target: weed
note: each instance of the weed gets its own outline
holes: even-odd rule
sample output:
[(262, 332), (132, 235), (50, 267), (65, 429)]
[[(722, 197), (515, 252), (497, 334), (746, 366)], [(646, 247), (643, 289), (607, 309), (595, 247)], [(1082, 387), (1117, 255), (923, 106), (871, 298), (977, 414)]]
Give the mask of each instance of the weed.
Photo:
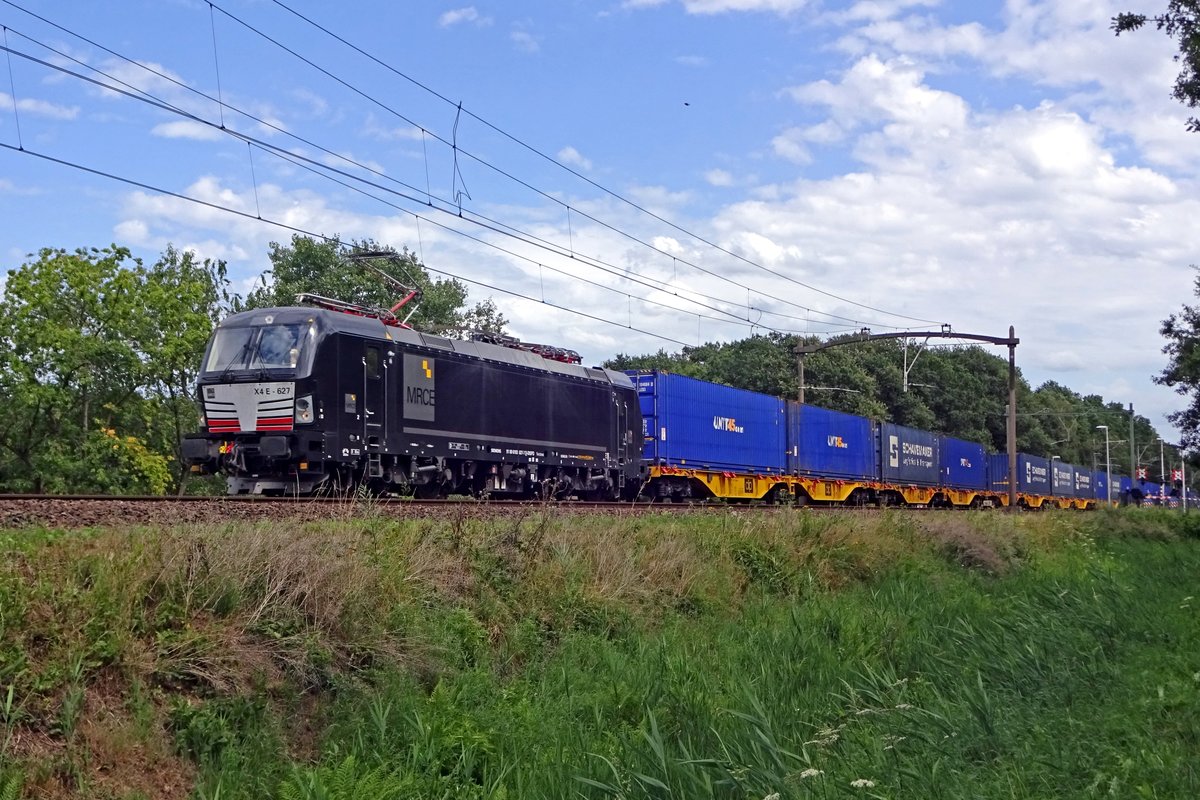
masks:
[(0, 800), (19, 800), (24, 784), (24, 775), (20, 771), (5, 769), (0, 769)]
[(1004, 555), (994, 539), (975, 527), (968, 518), (955, 514), (934, 514), (920, 526), (923, 533), (934, 542), (940, 553), (959, 566), (996, 576), (1008, 570), (1013, 554)]
[[(1190, 761), (1200, 734), (1200, 705), (1190, 655), (1200, 648), (1193, 595), (1200, 554), (1181, 516), (1071, 515), (730, 513), (599, 518), (544, 505), (515, 520), (464, 511), (438, 521), (391, 520), (366, 500), (353, 500), (343, 516), (318, 524), (272, 523), (44, 537), (0, 561), (0, 639), (3, 679), (0, 791), (103, 796), (92, 752), (143, 752), (164, 723), (178, 756), (168, 755), (197, 798), (229, 800), (257, 797), (734, 797), (881, 796), (909, 798), (1084, 796), (1154, 787), (1159, 796), (1200, 796)], [(97, 716), (119, 706), (128, 717), (123, 727), (96, 725)]]

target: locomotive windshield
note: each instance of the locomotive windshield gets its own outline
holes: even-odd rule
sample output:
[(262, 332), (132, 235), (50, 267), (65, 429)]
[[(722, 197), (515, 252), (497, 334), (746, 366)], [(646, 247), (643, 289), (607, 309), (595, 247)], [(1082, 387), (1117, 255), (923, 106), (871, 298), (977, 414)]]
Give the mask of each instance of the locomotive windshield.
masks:
[(217, 330), (210, 345), (205, 367), (206, 373), (246, 370), (305, 370), (312, 346), (313, 328), (310, 323), (275, 324), (239, 327), (224, 327)]

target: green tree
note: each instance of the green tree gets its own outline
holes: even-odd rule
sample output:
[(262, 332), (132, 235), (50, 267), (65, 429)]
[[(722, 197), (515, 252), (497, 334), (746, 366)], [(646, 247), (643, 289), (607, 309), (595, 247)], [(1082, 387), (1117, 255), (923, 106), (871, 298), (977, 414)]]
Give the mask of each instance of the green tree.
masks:
[[(1188, 404), (1182, 409), (1169, 415), (1169, 419), (1181, 430), (1184, 448), (1194, 449), (1200, 446), (1200, 307), (1185, 304), (1181, 310), (1163, 321), (1160, 332), (1168, 340), (1162, 351), (1168, 356), (1168, 364), (1161, 374), (1154, 378), (1155, 382), (1173, 388), (1178, 394), (1188, 397)], [(1194, 293), (1200, 297), (1200, 274), (1195, 278)]]
[(658, 370), (686, 374), (684, 370), (685, 358), (684, 354), (669, 354), (661, 348), (656, 354), (638, 356), (630, 354), (619, 353), (604, 363), (605, 368), (617, 370)]
[[(262, 285), (246, 297), (246, 308), (295, 305), (297, 294), (307, 293), (375, 308), (389, 309), (402, 298), (401, 292), (392, 282), (361, 262), (347, 259), (357, 252), (385, 250), (372, 240), (341, 242), (338, 238), (318, 240), (296, 234), (289, 244), (271, 243), (269, 255), (271, 267), (262, 274)], [(408, 322), (414, 329), (449, 336), (461, 336), (472, 330), (502, 333), (507, 321), (489, 298), (466, 310), (467, 288), (457, 279), (433, 280), (415, 254), (403, 248), (391, 261), (375, 261), (372, 265), (406, 286), (421, 291), (420, 299)], [(412, 309), (407, 306), (396, 313), (403, 319)]]
[(179, 432), (194, 424), (196, 411), (189, 394), (201, 354), (227, 288), (223, 264), (197, 263), (189, 253), (182, 256), (171, 249), (149, 270), (125, 248), (114, 246), (102, 249), (42, 249), (36, 258), (9, 272), (0, 308), (0, 402), (6, 410), (0, 417), (0, 488), (10, 491), (57, 492), (163, 492), (183, 481), (176, 450)]
[(182, 460), (181, 446), (183, 435), (196, 429), (198, 420), (194, 389), (206, 344), (219, 319), (227, 313), (240, 309), (239, 299), (230, 293), (225, 262), (209, 260), (199, 261), (192, 251), (180, 252), (169, 244), (158, 261), (145, 272), (141, 293), (144, 315), (129, 333), (144, 361), (143, 396), (152, 409), (146, 435), (147, 443), (157, 451), (171, 454), (174, 484), (181, 494), (189, 474)]
[[(1196, 108), (1200, 103), (1200, 0), (1169, 0), (1165, 13), (1153, 16), (1129, 12), (1118, 14), (1112, 21), (1112, 28), (1118, 36), (1122, 33), (1140, 29), (1149, 22), (1153, 22), (1158, 29), (1178, 41), (1179, 51), (1174, 59), (1182, 66), (1173, 87), (1172, 96), (1189, 108)], [(1187, 129), (1193, 132), (1200, 131), (1200, 120), (1190, 116), (1187, 122)]]

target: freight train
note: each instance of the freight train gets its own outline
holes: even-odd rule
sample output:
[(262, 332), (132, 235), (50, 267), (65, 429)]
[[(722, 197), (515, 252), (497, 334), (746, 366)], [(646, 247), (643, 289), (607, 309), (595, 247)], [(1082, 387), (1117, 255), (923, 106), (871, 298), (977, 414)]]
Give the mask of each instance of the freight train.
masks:
[[(637, 386), (644, 427), (644, 495), (680, 502), (696, 498), (783, 501), (801, 504), (871, 505), (976, 508), (1008, 505), (1008, 455), (992, 453), (978, 443), (663, 372), (630, 373)], [(1109, 500), (1107, 473), (1022, 453), (1017, 455), (1017, 503), (1025, 508), (1092, 508)], [(1129, 479), (1114, 477), (1113, 501), (1129, 490)]]
[[(973, 442), (659, 371), (625, 372), (583, 366), (574, 352), (492, 335), (457, 341), (412, 330), (388, 313), (312, 296), (301, 296), (313, 305), (252, 310), (223, 319), (207, 346), (197, 385), (202, 430), (183, 439), (183, 458), (195, 473), (225, 473), (229, 494), (308, 494), (362, 487), (372, 491), (432, 497), (459, 494), (528, 498), (767, 501), (802, 504), (990, 507), (1008, 504), (1008, 459)], [(1027, 508), (1089, 508), (1108, 501), (1106, 473), (1021, 453), (1017, 462), (1017, 503)], [(1128, 478), (1121, 478), (1111, 497), (1129, 492)]]

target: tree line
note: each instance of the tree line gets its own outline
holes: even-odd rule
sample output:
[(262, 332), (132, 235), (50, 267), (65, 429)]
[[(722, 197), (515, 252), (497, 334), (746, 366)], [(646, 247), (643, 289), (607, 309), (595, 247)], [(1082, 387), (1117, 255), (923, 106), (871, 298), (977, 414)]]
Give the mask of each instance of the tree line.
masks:
[[(269, 245), (269, 267), (245, 298), (233, 292), (225, 263), (168, 247), (153, 264), (147, 264), (123, 247), (42, 250), (6, 276), (0, 308), (0, 493), (41, 493), (160, 494), (186, 491), (219, 492), (220, 481), (191, 481), (180, 457), (181, 436), (200, 427), (194, 389), (205, 345), (217, 322), (226, 314), (254, 308), (294, 304), (296, 293), (307, 292), (375, 307), (389, 307), (397, 301), (396, 290), (377, 275), (349, 264), (345, 257), (354, 251), (381, 249), (372, 241), (344, 242), (295, 236), (289, 243)], [(453, 336), (472, 329), (500, 331), (507, 322), (490, 299), (468, 308), (466, 287), (458, 280), (433, 280), (415, 255), (403, 249), (389, 265), (395, 279), (421, 291), (421, 301), (410, 322), (418, 329)]]
[[(390, 307), (398, 298), (395, 286), (346, 260), (352, 252), (381, 249), (372, 241), (317, 240), (295, 235), (290, 242), (270, 244), (268, 268), (244, 298), (233, 291), (224, 261), (204, 260), (170, 246), (150, 265), (119, 246), (74, 250), (44, 249), (7, 274), (0, 311), (0, 493), (132, 493), (219, 492), (220, 480), (191, 481), (179, 455), (182, 436), (200, 426), (194, 388), (205, 345), (216, 323), (227, 314), (248, 309), (293, 304), (297, 293), (306, 292), (375, 307)], [(905, 392), (903, 344), (895, 340), (850, 344), (806, 357), (807, 403), (934, 431), (1004, 450), (1007, 362), (980, 346), (925, 349), (912, 365)], [(1086, 466), (1104, 465), (1104, 438), (1096, 425), (1108, 425), (1114, 472), (1128, 473), (1129, 412), (1120, 405), (1049, 381), (1033, 389), (1022, 377), (1018, 383), (1018, 449)], [(791, 399), (799, 393), (794, 347), (818, 340), (773, 334), (647, 355), (618, 354), (605, 365), (617, 369), (661, 369)], [(410, 322), (416, 329), (454, 337), (476, 330), (502, 332), (507, 321), (490, 299), (468, 307), (466, 287), (457, 280), (434, 280), (415, 254), (402, 249), (387, 267), (395, 279), (421, 292), (421, 301)], [(1173, 368), (1165, 373), (1184, 394), (1199, 395), (1200, 369), (1194, 365), (1200, 311), (1188, 307), (1163, 324)], [(1157, 432), (1144, 416), (1133, 419), (1138, 460), (1157, 477)], [(1176, 421), (1187, 424), (1200, 419), (1195, 401)]]
[[(855, 342), (853, 333), (845, 338), (851, 343), (805, 356), (806, 403), (936, 432), (979, 443), (998, 453), (1005, 451), (1008, 360), (980, 346), (927, 347), (917, 355), (918, 342), (910, 342), (906, 360), (911, 365), (906, 392), (904, 374), (905, 354), (902, 340)], [(1033, 389), (1017, 370), (1017, 450), (1045, 457), (1059, 456), (1064, 462), (1103, 469), (1106, 461), (1104, 432), (1096, 426), (1108, 425), (1112, 472), (1129, 474), (1130, 411), (1117, 402), (1105, 401), (1100, 395), (1082, 395), (1052, 380)], [(711, 343), (677, 352), (636, 355), (619, 354), (605, 365), (615, 369), (661, 369), (780, 397), (798, 398), (799, 379), (794, 347), (819, 343), (819, 339), (772, 333), (727, 343)], [(1146, 417), (1134, 414), (1133, 423), (1134, 442), (1139, 464), (1150, 465), (1152, 477), (1158, 477), (1158, 434)]]

